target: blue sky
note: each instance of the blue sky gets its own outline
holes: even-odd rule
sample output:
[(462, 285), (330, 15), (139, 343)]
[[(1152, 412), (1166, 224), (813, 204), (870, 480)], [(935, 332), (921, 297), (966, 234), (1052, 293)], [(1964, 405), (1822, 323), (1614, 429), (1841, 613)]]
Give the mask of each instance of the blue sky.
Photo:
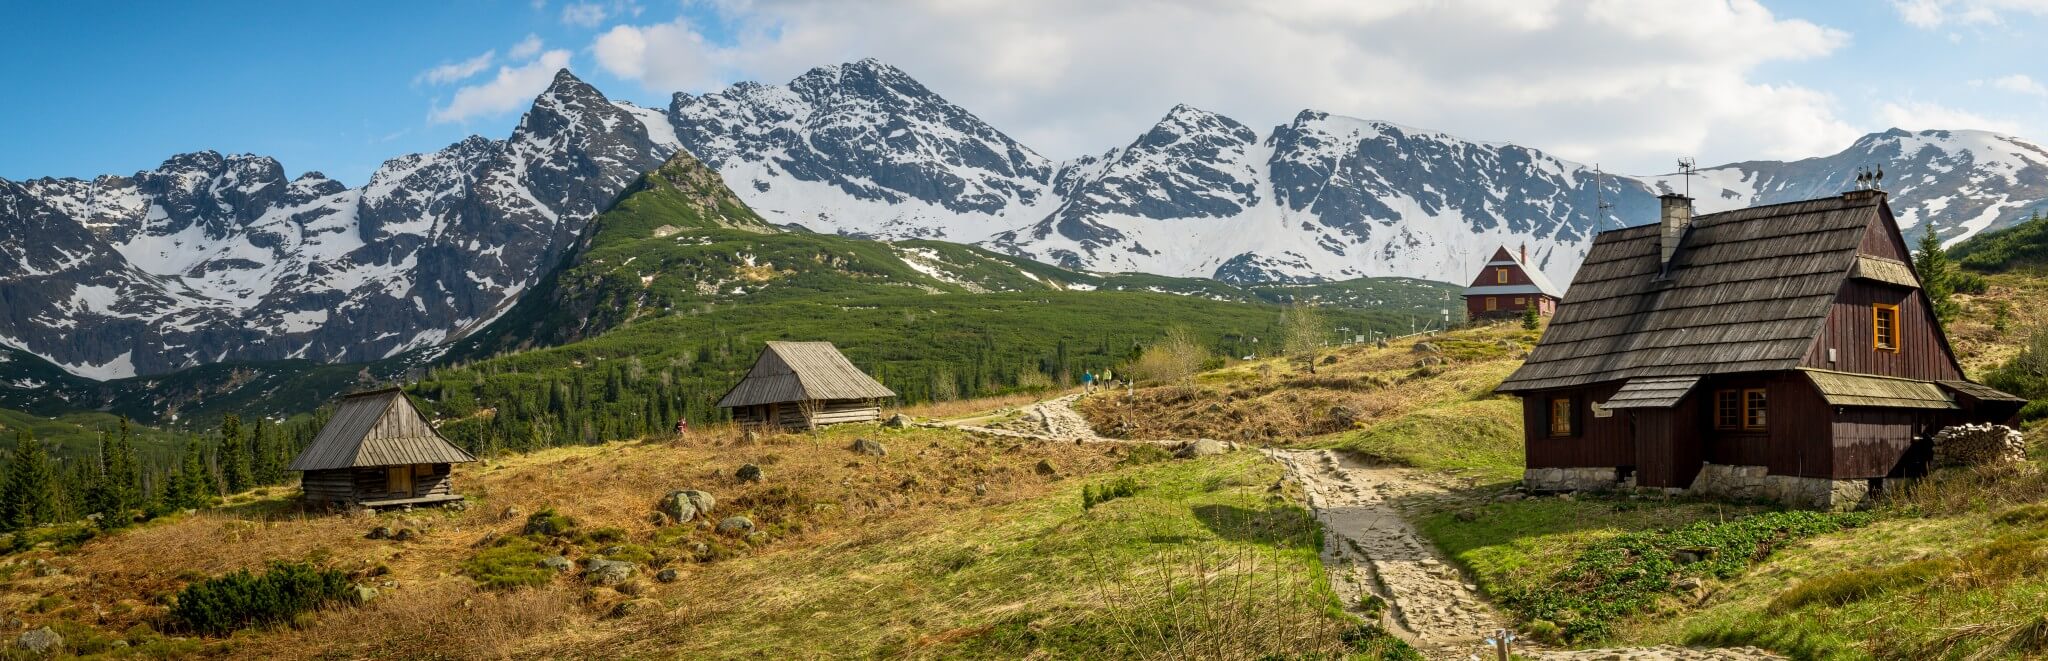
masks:
[(116, 7), (0, 0), (0, 55), (10, 62), (0, 114), (0, 177), (89, 176), (150, 168), (172, 154), (206, 149), (274, 155), (292, 175), (315, 169), (357, 186), (387, 157), (439, 148), (472, 133), (502, 139), (555, 64), (564, 64), (612, 97), (661, 108), (673, 90), (700, 92), (737, 80), (785, 81), (810, 67), (875, 56), (899, 67), (1052, 159), (1072, 158), (1129, 142), (1175, 103), (1192, 103), (1264, 130), (1307, 108), (1440, 130), (1471, 138), (1523, 143), (1625, 172), (1649, 172), (1681, 154), (1707, 162), (1820, 155), (1840, 149), (1860, 133), (1888, 128), (1987, 128), (2048, 141), (2048, 65), (2037, 54), (2048, 26), (2048, 0), (1909, 0), (1905, 2), (1590, 1), (1496, 0), (1444, 3), (1243, 0), (1192, 4), (1050, 0), (1027, 3), (834, 2), (829, 0), (365, 3), (130, 3)]

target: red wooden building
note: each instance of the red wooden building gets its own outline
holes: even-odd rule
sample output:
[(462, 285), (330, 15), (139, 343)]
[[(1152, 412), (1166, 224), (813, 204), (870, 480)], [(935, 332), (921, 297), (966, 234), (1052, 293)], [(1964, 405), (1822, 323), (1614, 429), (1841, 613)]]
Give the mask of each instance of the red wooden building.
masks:
[(1523, 399), (1527, 456), (1526, 485), (1540, 491), (1632, 485), (1789, 501), (1806, 506), (1839, 507), (1861, 500), (1884, 479), (1919, 475), (1926, 469), (1935, 430), (1962, 422), (2009, 422), (2024, 400), (1966, 380), (1921, 290), (1905, 244), (1881, 190), (1858, 190), (1838, 196), (1692, 217), (1689, 197), (1664, 196), (1661, 223), (1599, 233), (1545, 334), (1523, 365), (1497, 389)]
[(1526, 245), (1518, 253), (1511, 253), (1504, 247), (1499, 248), (1484, 266), (1474, 280), (1462, 293), (1466, 307), (1466, 320), (1477, 320), (1522, 317), (1529, 306), (1537, 306), (1539, 314), (1547, 316), (1553, 313), (1562, 295), (1541, 272), (1527, 266)]

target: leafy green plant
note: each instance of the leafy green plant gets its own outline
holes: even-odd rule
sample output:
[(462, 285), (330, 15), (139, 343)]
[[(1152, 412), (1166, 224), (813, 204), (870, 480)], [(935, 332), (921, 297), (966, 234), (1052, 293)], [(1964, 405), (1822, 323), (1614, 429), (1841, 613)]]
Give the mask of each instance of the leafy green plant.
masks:
[(257, 574), (242, 570), (190, 585), (180, 592), (167, 617), (174, 628), (202, 634), (223, 635), (250, 626), (266, 626), (290, 622), (297, 615), (333, 604), (357, 605), (359, 596), (345, 574), (339, 570), (321, 569), (305, 563), (273, 562), (265, 573)]
[(1095, 506), (1116, 499), (1135, 495), (1141, 487), (1133, 478), (1123, 477), (1101, 485), (1085, 485), (1083, 491), (1083, 510), (1091, 509)]

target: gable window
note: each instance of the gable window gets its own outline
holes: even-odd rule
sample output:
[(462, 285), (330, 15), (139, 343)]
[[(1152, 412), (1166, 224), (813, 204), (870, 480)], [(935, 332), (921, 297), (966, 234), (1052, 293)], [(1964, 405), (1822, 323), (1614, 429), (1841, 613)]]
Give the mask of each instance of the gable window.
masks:
[(1574, 411), (1573, 400), (1567, 396), (1554, 396), (1549, 401), (1549, 435), (1553, 437), (1566, 437), (1573, 435), (1573, 417)]
[(1496, 267), (1495, 272), (1497, 284), (1507, 284), (1509, 281), (1509, 269), (1505, 267)]
[(1715, 429), (1757, 431), (1765, 429), (1767, 424), (1767, 400), (1765, 388), (1747, 389), (1725, 389), (1714, 392), (1713, 425)]
[(1496, 297), (1489, 296), (1485, 298), (1485, 309), (1488, 311), (1494, 311), (1498, 309), (1498, 302)]
[(1899, 311), (1896, 305), (1875, 304), (1873, 308), (1873, 347), (1879, 350), (1896, 352), (1900, 350), (1899, 325)]

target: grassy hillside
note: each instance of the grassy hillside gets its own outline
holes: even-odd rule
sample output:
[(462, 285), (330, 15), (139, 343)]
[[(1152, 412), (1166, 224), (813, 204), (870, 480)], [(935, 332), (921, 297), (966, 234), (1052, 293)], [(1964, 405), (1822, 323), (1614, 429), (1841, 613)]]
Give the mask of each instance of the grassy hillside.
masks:
[(1950, 256), (1965, 268), (1984, 273), (1999, 273), (2017, 270), (2037, 270), (2048, 265), (2048, 218), (2044, 218), (2037, 213), (2029, 220), (2007, 228), (1977, 235), (1958, 243), (1950, 249)]
[[(72, 653), (106, 652), (118, 639), (139, 655), (254, 658), (413, 657), (759, 656), (789, 658), (876, 656), (1041, 658), (1333, 656), (1393, 651), (1336, 610), (1319, 564), (1320, 532), (1310, 517), (1268, 490), (1279, 469), (1250, 452), (1196, 460), (1162, 459), (1099, 445), (993, 443), (948, 430), (883, 430), (871, 425), (744, 443), (731, 429), (703, 430), (682, 442), (642, 442), (559, 449), (457, 468), (456, 483), (475, 503), (471, 509), (362, 516), (301, 516), (286, 510), (283, 490), (242, 494), (229, 507), (92, 538), (47, 545), (0, 559), (0, 613), (62, 632)], [(359, 607), (342, 604), (229, 636), (198, 636), (178, 630), (167, 606), (185, 585), (274, 561), (298, 561), (336, 570), (378, 593)], [(711, 522), (742, 514), (755, 523), (753, 534), (720, 533), (704, 525), (655, 525), (649, 518), (662, 494), (686, 488), (709, 490), (717, 500)], [(606, 586), (540, 568), (548, 554), (622, 560), (636, 568), (625, 582)], [(1132, 494), (1084, 509), (1082, 489), (1124, 480)], [(879, 439), (888, 456), (862, 456), (845, 448), (856, 437)], [(375, 526), (413, 531), (407, 541), (362, 539)], [(742, 462), (763, 466), (765, 480), (747, 484), (731, 477)], [(539, 518), (558, 528), (537, 532), (527, 524)]]

